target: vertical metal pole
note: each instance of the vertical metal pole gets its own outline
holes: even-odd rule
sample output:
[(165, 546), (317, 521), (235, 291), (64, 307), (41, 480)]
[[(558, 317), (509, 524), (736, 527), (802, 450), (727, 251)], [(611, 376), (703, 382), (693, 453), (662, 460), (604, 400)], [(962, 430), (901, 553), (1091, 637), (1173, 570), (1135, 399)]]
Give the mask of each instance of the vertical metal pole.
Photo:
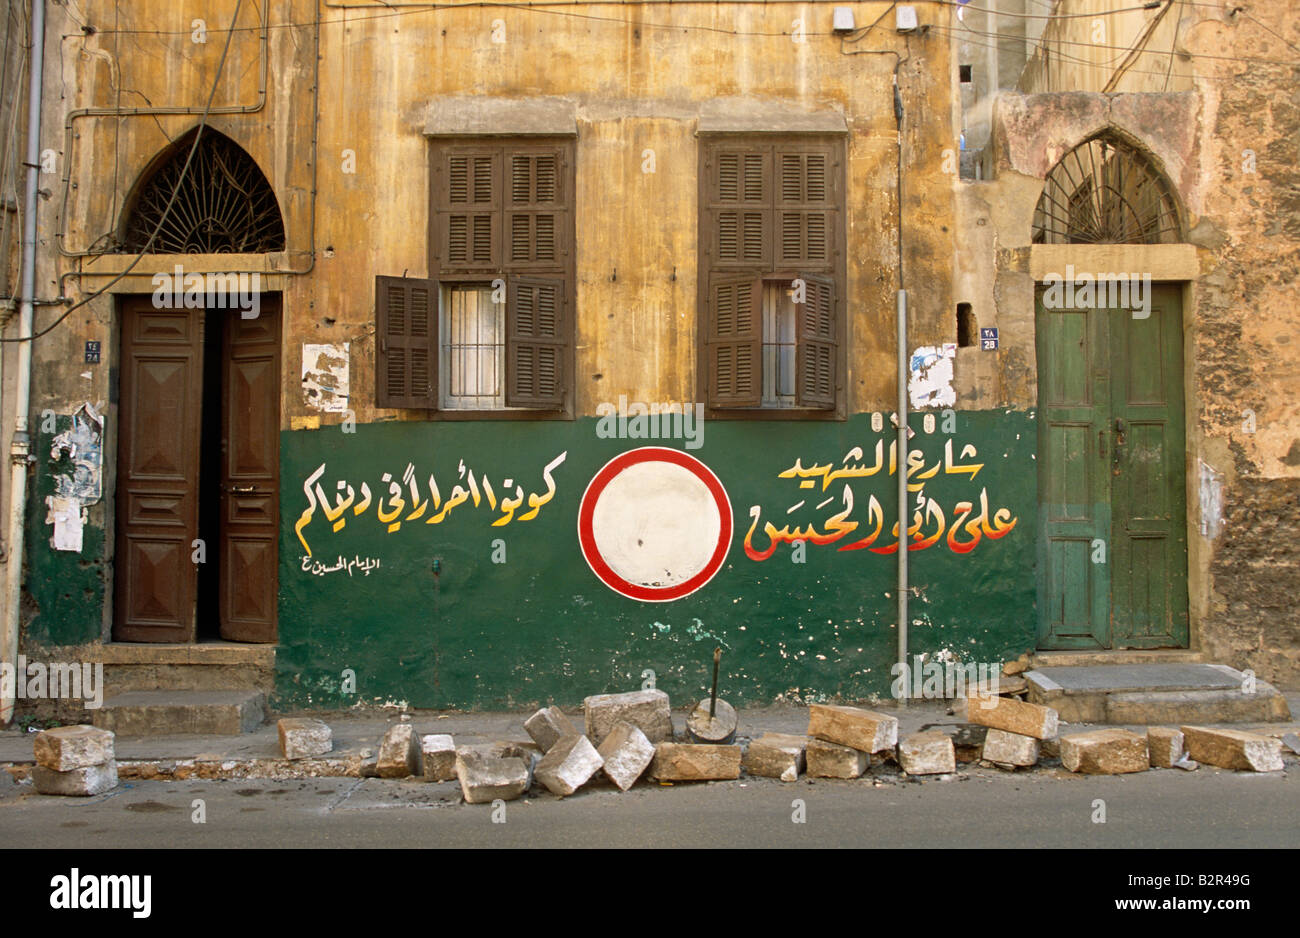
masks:
[[(899, 529), (898, 544), (897, 618), (898, 622), (897, 647), (898, 662), (905, 667), (900, 673), (905, 676), (910, 673), (906, 670), (908, 649), (908, 524), (909, 502), (907, 485), (908, 417), (908, 398), (907, 295), (905, 290), (899, 289), (897, 297), (898, 398), (897, 476), (898, 522)], [(899, 699), (900, 706), (905, 706), (908, 695), (906, 691)], [(906, 686), (910, 689), (910, 679)]]

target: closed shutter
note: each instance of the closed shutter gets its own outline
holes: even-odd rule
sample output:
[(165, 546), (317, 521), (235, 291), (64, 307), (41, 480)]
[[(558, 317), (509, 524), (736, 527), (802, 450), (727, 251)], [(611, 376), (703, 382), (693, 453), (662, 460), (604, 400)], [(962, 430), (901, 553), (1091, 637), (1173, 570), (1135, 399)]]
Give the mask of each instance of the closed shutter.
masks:
[(437, 407), (436, 372), (438, 283), (434, 280), (378, 276), (376, 280), (376, 406), (386, 408), (418, 408), (431, 409)]
[(710, 284), (708, 342), (706, 347), (710, 406), (722, 408), (759, 406), (761, 399), (761, 351), (762, 331), (760, 311), (761, 296), (760, 281), (752, 275), (728, 276), (716, 276)]
[(528, 268), (557, 269), (566, 264), (568, 220), (567, 169), (562, 151), (557, 148), (534, 147), (506, 148), (504, 157), (507, 179), (505, 194), (506, 266), (510, 269)]
[(437, 186), (441, 210), (438, 214), (437, 263), (444, 267), (489, 269), (501, 267), (501, 157), (499, 151), (461, 148), (449, 148), (442, 151)]
[(567, 357), (564, 279), (518, 276), (510, 279), (507, 290), (507, 406), (555, 409), (563, 407), (565, 387), (564, 363)]
[(707, 168), (710, 191), (708, 195), (712, 212), (711, 246), (713, 264), (718, 267), (766, 267), (771, 261), (772, 209), (771, 153), (766, 149), (713, 149), (711, 164)]
[(777, 267), (792, 268), (829, 266), (832, 262), (835, 204), (838, 175), (828, 148), (781, 148), (774, 154), (777, 165), (776, 221)]
[(801, 406), (824, 409), (834, 408), (837, 388), (836, 362), (837, 358), (836, 295), (834, 278), (828, 275), (805, 273), (800, 276), (806, 283), (805, 302), (796, 306), (797, 356), (796, 393), (797, 403)]

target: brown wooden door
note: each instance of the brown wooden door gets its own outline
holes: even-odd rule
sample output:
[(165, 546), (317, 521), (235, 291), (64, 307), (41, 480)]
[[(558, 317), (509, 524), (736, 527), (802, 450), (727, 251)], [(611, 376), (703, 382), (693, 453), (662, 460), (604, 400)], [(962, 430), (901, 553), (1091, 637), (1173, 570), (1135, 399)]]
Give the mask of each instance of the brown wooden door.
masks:
[(222, 408), (222, 469), (220, 506), (220, 635), (228, 641), (273, 642), (277, 639), (278, 469), (280, 369), (279, 365), (280, 305), (278, 297), (263, 295), (258, 317), (244, 320), (237, 311), (231, 314), (224, 330)]
[(121, 641), (186, 642), (195, 640), (196, 567), (193, 556), (198, 524), (198, 491), (203, 355), (203, 310), (155, 310), (149, 297), (125, 299), (122, 306), (119, 414), (119, 452), (116, 506), (116, 573), (114, 638)]

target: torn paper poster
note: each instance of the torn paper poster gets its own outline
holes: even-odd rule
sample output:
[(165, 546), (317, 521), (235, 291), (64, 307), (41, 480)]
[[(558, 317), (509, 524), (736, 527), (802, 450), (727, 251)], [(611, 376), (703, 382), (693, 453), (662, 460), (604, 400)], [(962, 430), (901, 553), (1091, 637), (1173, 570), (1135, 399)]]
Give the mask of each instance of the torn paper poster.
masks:
[(79, 499), (56, 496), (46, 496), (47, 511), (46, 524), (53, 525), (54, 530), (50, 544), (56, 550), (81, 553), (83, 543), (83, 528), (86, 514)]
[(1198, 459), (1199, 471), (1200, 527), (1201, 535), (1209, 539), (1215, 539), (1221, 531), (1223, 518), (1222, 474), (1203, 461)]
[(954, 361), (957, 347), (955, 343), (948, 343), (938, 347), (917, 347), (910, 358), (909, 396), (911, 407), (915, 408), (955, 406), (957, 393), (953, 387), (954, 371)]
[(335, 344), (303, 344), (302, 383), (305, 403), (310, 408), (329, 413), (342, 413), (348, 409), (349, 388), (349, 343)]
[(97, 503), (102, 496), (102, 449), (104, 421), (93, 405), (87, 401), (72, 416), (72, 428), (54, 436), (50, 451), (52, 460), (57, 466), (67, 460), (71, 465), (71, 471), (55, 471), (54, 478), (56, 495), (63, 498), (77, 499), (84, 506)]

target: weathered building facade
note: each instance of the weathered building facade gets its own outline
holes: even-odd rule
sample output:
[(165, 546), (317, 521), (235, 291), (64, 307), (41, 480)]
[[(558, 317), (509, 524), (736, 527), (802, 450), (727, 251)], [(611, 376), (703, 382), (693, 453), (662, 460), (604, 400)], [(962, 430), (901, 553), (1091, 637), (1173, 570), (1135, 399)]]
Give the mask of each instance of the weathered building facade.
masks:
[[(996, 662), (1030, 650), (1206, 652), (1283, 684), (1297, 679), (1300, 645), (1285, 597), (1297, 565), (1296, 365), (1289, 330), (1296, 250), (1294, 65), (1277, 64), (1295, 53), (1267, 31), (1205, 5), (1186, 8), (1165, 49), (1087, 78), (1059, 70), (1086, 18), (1048, 22), (1018, 92), (989, 93), (983, 178), (961, 178), (963, 18), (954, 3), (916, 2), (914, 29), (887, 2), (852, 3), (853, 28), (834, 31), (831, 4), (782, 2), (465, 5), (252, 0), (236, 3), (50, 5), (46, 34), (37, 300), (38, 332), (86, 296), (103, 291), (33, 342), (32, 437), (20, 646), (27, 658), (131, 662), (137, 682), (168, 682), (158, 667), (191, 661), (250, 662), (283, 708), (395, 703), (426, 707), (512, 707), (634, 687), (649, 679), (681, 698), (699, 693), (712, 648), (723, 645), (727, 694), (748, 702), (887, 696), (897, 655), (898, 463), (907, 466), (909, 654)], [(1111, 61), (1169, 7), (1119, 20), (1095, 2)], [(900, 461), (894, 428), (899, 358), (908, 378), (910, 445)], [(1292, 43), (1300, 30), (1283, 12), (1253, 14)], [(906, 348), (897, 343), (898, 290), (907, 296)], [(13, 344), (5, 348), (5, 402), (12, 400)], [(1173, 62), (1168, 88), (1150, 75)]]

